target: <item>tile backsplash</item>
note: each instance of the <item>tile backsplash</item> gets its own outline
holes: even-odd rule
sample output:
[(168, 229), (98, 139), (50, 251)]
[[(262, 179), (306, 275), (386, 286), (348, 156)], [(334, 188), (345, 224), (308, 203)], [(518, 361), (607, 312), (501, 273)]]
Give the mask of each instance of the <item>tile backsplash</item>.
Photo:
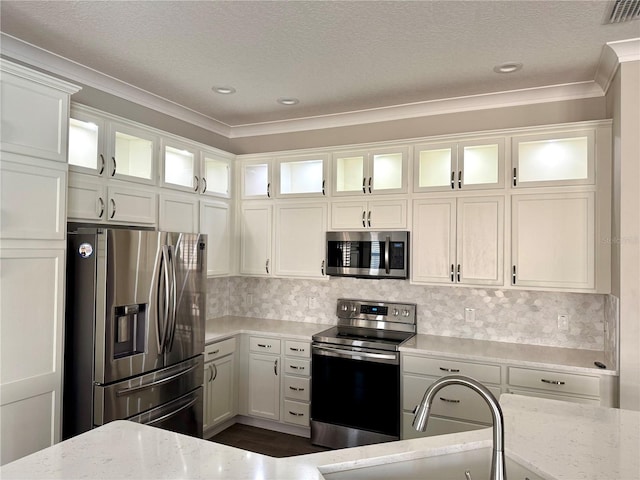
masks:
[[(596, 350), (602, 350), (613, 341), (609, 335), (614, 327), (605, 328), (605, 315), (608, 325), (614, 323), (610, 318), (615, 312), (614, 302), (605, 295), (593, 294), (545, 292), (445, 286), (441, 287), (414, 285), (402, 280), (376, 280), (332, 277), (327, 280), (230, 277), (208, 279), (207, 318), (231, 315), (326, 324), (336, 324), (335, 310), (337, 298), (350, 298), (417, 303), (418, 333), (486, 340)], [(558, 314), (569, 315), (568, 330), (558, 330)], [(474, 309), (475, 320), (465, 320), (465, 308)]]

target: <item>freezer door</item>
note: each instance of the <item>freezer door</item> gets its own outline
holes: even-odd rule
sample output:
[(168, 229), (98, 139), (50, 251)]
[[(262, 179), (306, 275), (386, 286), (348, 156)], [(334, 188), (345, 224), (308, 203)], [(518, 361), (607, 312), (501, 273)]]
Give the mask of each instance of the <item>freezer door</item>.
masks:
[(199, 388), (173, 401), (139, 415), (129, 418), (128, 420), (192, 436), (199, 438), (203, 438), (203, 387)]
[(171, 310), (164, 349), (165, 365), (171, 365), (204, 352), (204, 332), (206, 312), (206, 288), (207, 240), (206, 235), (174, 233), (161, 233), (167, 246), (169, 262), (171, 282)]
[[(162, 259), (162, 245), (161, 234), (157, 232), (125, 229), (107, 229), (97, 236), (97, 273), (95, 365), (95, 383), (107, 384), (164, 367), (161, 340), (166, 327), (166, 316), (162, 310), (165, 304), (163, 296), (165, 283), (161, 281)], [(165, 274), (164, 281), (169, 280)]]
[(184, 395), (202, 386), (203, 382), (203, 356), (200, 355), (185, 362), (144, 375), (107, 386), (95, 385), (94, 390), (94, 426), (99, 426), (117, 419), (127, 419), (159, 407)]

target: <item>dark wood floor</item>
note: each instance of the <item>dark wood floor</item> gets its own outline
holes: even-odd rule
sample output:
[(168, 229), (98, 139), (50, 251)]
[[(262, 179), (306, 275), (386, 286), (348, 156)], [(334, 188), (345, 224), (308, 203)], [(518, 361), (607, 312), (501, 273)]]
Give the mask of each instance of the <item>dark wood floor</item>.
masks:
[(235, 424), (222, 432), (207, 440), (223, 444), (278, 458), (320, 452), (328, 450), (327, 448), (312, 445), (310, 439), (241, 424)]

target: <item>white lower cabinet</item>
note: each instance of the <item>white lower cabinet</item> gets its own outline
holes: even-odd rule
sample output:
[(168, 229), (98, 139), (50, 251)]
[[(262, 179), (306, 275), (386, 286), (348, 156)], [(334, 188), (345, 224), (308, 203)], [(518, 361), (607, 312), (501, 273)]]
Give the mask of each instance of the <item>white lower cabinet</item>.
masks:
[[(278, 421), (280, 420), (280, 388), (281, 368), (280, 341), (268, 338), (250, 337), (248, 392), (248, 415)], [(267, 352), (266, 354), (256, 352)]]
[(232, 338), (209, 344), (205, 347), (204, 384), (204, 420), (203, 428), (205, 432), (234, 417), (237, 412), (237, 380), (235, 363), (236, 339)]
[(445, 387), (439, 391), (432, 405), (431, 414), (426, 432), (417, 432), (411, 426), (413, 413), (423, 397), (425, 390), (439, 377), (452, 374), (472, 377), (486, 386), (497, 399), (501, 395), (501, 366), (459, 361), (441, 358), (411, 356), (405, 355), (402, 359), (402, 393), (403, 427), (402, 438), (414, 438), (420, 436), (429, 436), (483, 428), (492, 424), (491, 411), (483, 399), (475, 392), (463, 386), (453, 385)]
[(290, 340), (285, 341), (284, 357), (285, 365), (283, 385), (283, 414), (282, 418), (284, 422), (306, 427), (310, 427), (310, 376), (311, 372), (310, 363), (310, 343)]
[(116, 223), (132, 225), (136, 224), (147, 225), (155, 225), (157, 221), (158, 204), (156, 189), (140, 185), (131, 186), (124, 182), (108, 181), (83, 174), (71, 173), (69, 177), (68, 207), (67, 214), (68, 219), (72, 221), (85, 221), (103, 223)]

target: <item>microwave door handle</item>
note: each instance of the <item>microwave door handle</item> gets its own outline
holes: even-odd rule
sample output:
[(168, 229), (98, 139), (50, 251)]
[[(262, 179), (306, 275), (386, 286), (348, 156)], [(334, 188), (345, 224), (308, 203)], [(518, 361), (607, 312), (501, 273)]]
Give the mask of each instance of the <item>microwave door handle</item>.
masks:
[(390, 236), (386, 236), (385, 245), (385, 258), (384, 256), (385, 263), (385, 270), (386, 274), (390, 274), (389, 255), (390, 257)]

